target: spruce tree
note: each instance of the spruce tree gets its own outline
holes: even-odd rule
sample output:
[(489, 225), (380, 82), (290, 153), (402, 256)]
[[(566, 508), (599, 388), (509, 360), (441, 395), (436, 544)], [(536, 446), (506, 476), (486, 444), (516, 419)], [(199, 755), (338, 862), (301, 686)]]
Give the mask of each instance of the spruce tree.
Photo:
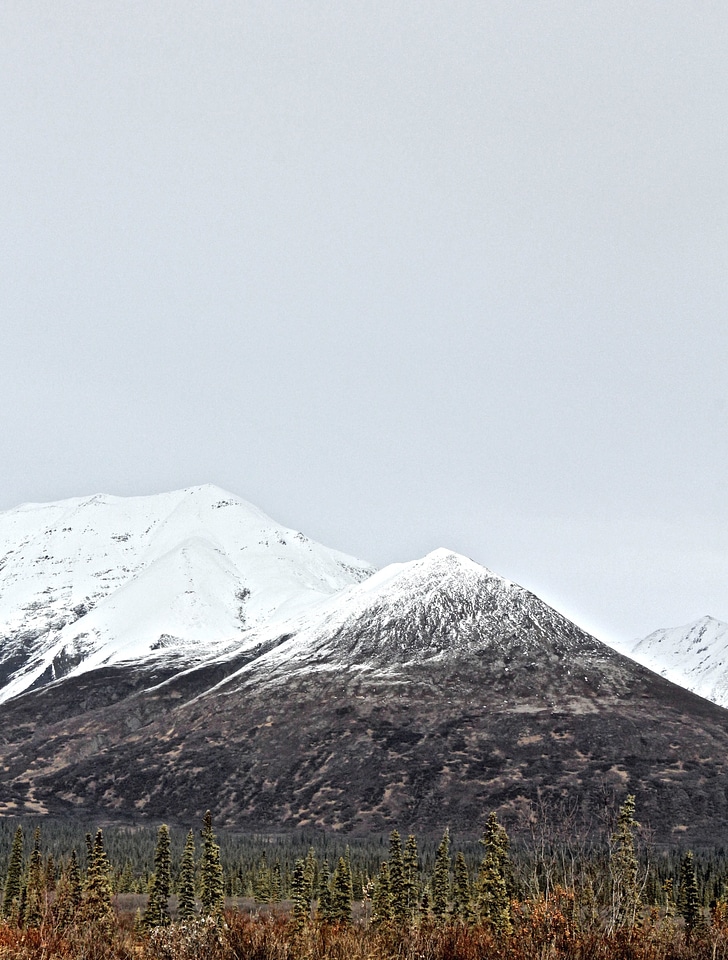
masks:
[(432, 912), (436, 921), (441, 922), (446, 918), (450, 889), (450, 862), (449, 849), (450, 841), (448, 827), (445, 832), (437, 850), (431, 884), (432, 896)]
[(358, 866), (352, 870), (352, 886), (353, 902), (360, 902), (364, 900), (365, 896), (364, 889), (366, 881), (366, 878), (361, 868)]
[(375, 881), (372, 900), (372, 923), (376, 925), (386, 924), (392, 920), (392, 903), (390, 877), (389, 867), (387, 861), (382, 861), (380, 868), (379, 873)]
[(404, 885), (408, 919), (412, 921), (418, 909), (419, 885), (419, 859), (416, 837), (410, 833), (405, 847), (404, 856)]
[(308, 851), (304, 864), (304, 881), (305, 883), (304, 892), (309, 908), (314, 897), (316, 878), (318, 870), (318, 866), (314, 850), (311, 846)]
[(98, 829), (92, 844), (92, 849), (87, 871), (86, 881), (83, 891), (80, 912), (82, 918), (86, 921), (106, 925), (110, 924), (113, 915), (112, 906), (112, 891), (110, 875), (110, 865), (105, 850), (102, 830)]
[(331, 882), (331, 919), (337, 922), (346, 923), (351, 921), (352, 900), (353, 900), (351, 871), (348, 858), (340, 857)]
[(200, 867), (201, 881), (201, 889), (200, 896), (203, 915), (207, 915), (217, 917), (221, 916), (224, 905), (224, 896), (223, 873), (220, 860), (220, 852), (212, 826), (212, 818), (210, 810), (204, 814), (202, 836), (203, 848)]
[(267, 903), (271, 902), (271, 872), (265, 854), (259, 860), (256, 870), (253, 888), (255, 900), (259, 903)]
[(135, 892), (135, 885), (133, 871), (131, 863), (127, 858), (124, 864), (122, 871), (118, 878), (116, 889), (116, 893), (131, 893)]
[(310, 906), (307, 896), (306, 867), (303, 859), (297, 859), (295, 863), (291, 883), (291, 897), (293, 902), (292, 911), (292, 919), (294, 930), (301, 932), (309, 918)]
[(171, 885), (171, 865), (169, 828), (164, 824), (159, 827), (154, 859), (154, 873), (146, 909), (144, 915), (144, 923), (146, 927), (166, 926), (170, 924), (171, 920), (168, 907)]
[(187, 835), (180, 866), (180, 872), (178, 888), (178, 915), (180, 920), (187, 921), (193, 918), (196, 914), (195, 897), (195, 859), (196, 855), (194, 830), (190, 830)]
[(456, 857), (454, 868), (453, 885), (453, 902), (452, 915), (455, 920), (467, 921), (471, 919), (470, 896), (470, 887), (468, 870), (464, 855), (460, 850)]
[(317, 914), (320, 920), (327, 922), (333, 920), (332, 908), (331, 877), (330, 879), (328, 861), (324, 860), (320, 873), (319, 880), (319, 888), (317, 908)]
[(429, 919), (431, 911), (431, 899), (430, 892), (427, 886), (423, 888), (419, 906), (420, 917), (424, 920)]
[(20, 897), (23, 868), (23, 832), (22, 827), (18, 826), (15, 832), (6, 875), (2, 908), (3, 918), (10, 919), (16, 913)]
[(619, 811), (617, 825), (611, 838), (610, 851), (611, 905), (611, 920), (610, 925), (612, 929), (634, 926), (640, 905), (640, 895), (638, 885), (638, 862), (635, 850), (635, 832), (638, 825), (634, 817), (635, 809), (635, 797), (629, 794)]
[(82, 900), (83, 887), (78, 860), (75, 849), (71, 853), (67, 870), (70, 892), (70, 899), (74, 909), (78, 909)]
[(36, 827), (34, 834), (34, 842), (29, 862), (26, 892), (25, 926), (33, 928), (39, 927), (43, 919), (45, 903), (45, 881), (43, 860), (40, 847), (41, 835), (40, 827)]
[(278, 903), (281, 899), (282, 880), (281, 867), (278, 857), (276, 858), (270, 872), (270, 903)]
[(398, 830), (393, 830), (390, 835), (388, 868), (391, 897), (392, 918), (400, 925), (408, 920), (408, 910), (407, 893), (405, 881), (405, 871), (402, 846)]
[(478, 882), (478, 908), (481, 919), (486, 922), (499, 934), (509, 933), (512, 928), (510, 900), (507, 885), (509, 865), (509, 840), (506, 830), (498, 821), (495, 813), (490, 813), (481, 842), (485, 848), (485, 854), (480, 866)]
[(81, 903), (82, 891), (82, 884), (76, 854), (74, 849), (68, 863), (61, 872), (61, 876), (56, 888), (56, 894), (52, 907), (52, 914), (55, 923), (61, 930), (73, 923), (76, 917), (76, 913)]
[(49, 854), (44, 865), (44, 887), (47, 892), (54, 892), (56, 885), (56, 866), (54, 858), (52, 854)]
[(694, 859), (691, 851), (687, 851), (681, 860), (680, 869), (680, 876), (678, 896), (678, 911), (685, 921), (686, 937), (690, 941), (693, 932), (700, 924), (702, 917)]
[(14, 914), (14, 918), (17, 926), (22, 929), (25, 923), (25, 919), (27, 903), (27, 885), (22, 882), (21, 887), (20, 896), (17, 902), (17, 915)]

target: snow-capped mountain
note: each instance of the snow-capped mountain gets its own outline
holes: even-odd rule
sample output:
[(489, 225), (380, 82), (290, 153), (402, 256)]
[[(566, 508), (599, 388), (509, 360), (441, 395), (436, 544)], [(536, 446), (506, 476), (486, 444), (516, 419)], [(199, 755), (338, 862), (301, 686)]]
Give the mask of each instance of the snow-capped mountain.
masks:
[(96, 496), (41, 505), (25, 504), (0, 516), (0, 702), (28, 688), (111, 663), (155, 654), (195, 661), (211, 655), (219, 644), (245, 640), (255, 627), (285, 618), (368, 576), (373, 570), (362, 562), (315, 543), (302, 534), (280, 526), (255, 507), (216, 487), (207, 485), (154, 496), (127, 498)]
[(679, 627), (659, 629), (644, 638), (635, 641), (626, 651), (633, 659), (670, 680), (724, 707), (728, 707), (728, 624), (707, 616), (693, 622)]
[(531, 592), (446, 549), (375, 572), (364, 564), (305, 539), (238, 498), (211, 486), (128, 500), (102, 496), (17, 509), (0, 516), (0, 764), (3, 770), (0, 814), (196, 820), (209, 807), (219, 822), (255, 830), (310, 826), (364, 833), (399, 828), (440, 832), (447, 825), (474, 833), (490, 808), (524, 823), (546, 802), (574, 802), (588, 821), (600, 819), (605, 795), (635, 793), (641, 818), (662, 838), (728, 839), (728, 768), (728, 728), (724, 709), (682, 689), (587, 634)]

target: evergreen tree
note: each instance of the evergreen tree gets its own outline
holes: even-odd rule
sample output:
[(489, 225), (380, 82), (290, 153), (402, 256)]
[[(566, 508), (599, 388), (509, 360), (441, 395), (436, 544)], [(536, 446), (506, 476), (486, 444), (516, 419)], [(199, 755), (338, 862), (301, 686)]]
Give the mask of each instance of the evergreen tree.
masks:
[(512, 929), (510, 901), (507, 884), (509, 865), (509, 840), (506, 830), (498, 821), (495, 813), (490, 813), (483, 837), (480, 842), (485, 846), (485, 853), (480, 868), (478, 882), (478, 908), (481, 919), (485, 921), (498, 933), (509, 933)]
[(293, 903), (292, 912), (292, 919), (295, 931), (301, 931), (304, 927), (309, 917), (310, 908), (307, 896), (306, 869), (305, 862), (301, 859), (297, 859), (295, 863), (291, 883), (291, 895)]
[(691, 851), (687, 851), (683, 857), (680, 866), (680, 876), (678, 896), (678, 911), (685, 921), (686, 937), (690, 941), (693, 932), (700, 924), (702, 918), (698, 887), (693, 855)]
[(146, 927), (166, 926), (171, 923), (168, 907), (171, 885), (171, 864), (169, 828), (164, 824), (159, 827), (154, 859), (154, 871), (147, 905), (144, 915), (144, 923)]
[(40, 926), (43, 919), (45, 904), (45, 881), (43, 860), (40, 847), (41, 835), (40, 827), (36, 827), (34, 834), (34, 841), (29, 863), (26, 891), (25, 925), (34, 928)]
[(635, 850), (635, 832), (638, 825), (634, 818), (635, 808), (635, 797), (629, 794), (619, 811), (616, 829), (611, 838), (610, 854), (611, 904), (611, 921), (611, 929), (634, 926), (640, 905), (640, 895), (638, 885), (638, 862)]
[(321, 870), (319, 880), (319, 891), (317, 909), (317, 915), (322, 921), (327, 922), (334, 919), (332, 911), (333, 910), (328, 861), (324, 860)]
[(74, 922), (82, 897), (82, 883), (75, 850), (73, 850), (67, 866), (62, 870), (60, 879), (56, 888), (56, 894), (52, 907), (53, 918), (58, 927), (62, 929)]
[(430, 892), (427, 886), (425, 886), (422, 891), (419, 907), (420, 914), (422, 919), (426, 920), (429, 918), (431, 910), (431, 899)]
[(194, 833), (191, 829), (187, 835), (181, 862), (178, 889), (178, 913), (180, 921), (188, 921), (196, 915), (195, 896), (195, 860), (196, 854)]
[(24, 927), (27, 903), (27, 886), (24, 882), (21, 886), (20, 896), (17, 902), (17, 914), (14, 918), (17, 926), (21, 928)]
[(404, 853), (404, 886), (408, 920), (412, 920), (418, 908), (419, 882), (419, 858), (416, 837), (409, 834)]
[(453, 884), (453, 903), (452, 914), (453, 918), (463, 921), (471, 920), (470, 893), (470, 887), (468, 869), (463, 852), (458, 852), (455, 862)]
[(405, 871), (402, 846), (398, 830), (393, 830), (390, 835), (388, 868), (391, 899), (392, 918), (399, 923), (407, 922), (408, 912), (407, 893), (405, 881)]
[(56, 872), (56, 866), (54, 858), (50, 853), (46, 860), (44, 868), (44, 887), (47, 892), (52, 892), (55, 890), (57, 877)]
[(224, 906), (224, 897), (223, 874), (220, 859), (220, 852), (212, 826), (212, 820), (211, 811), (207, 810), (204, 817), (202, 834), (203, 848), (200, 868), (201, 878), (201, 902), (203, 915), (220, 916)]
[(90, 922), (102, 924), (110, 924), (112, 917), (112, 891), (110, 875), (110, 865), (105, 850), (102, 830), (98, 829), (92, 844), (92, 848), (87, 871), (86, 881), (83, 891), (80, 912), (83, 919)]
[(314, 897), (315, 887), (317, 872), (317, 862), (314, 850), (311, 846), (308, 851), (304, 864), (304, 895), (310, 909), (311, 903)]
[(450, 889), (450, 882), (449, 829), (447, 827), (437, 850), (431, 884), (432, 896), (432, 912), (436, 921), (441, 922), (446, 918)]
[(366, 880), (364, 874), (360, 868), (358, 867), (352, 870), (352, 887), (353, 899), (356, 903), (358, 900), (359, 902), (363, 901), (365, 896), (364, 892), (364, 888)]
[(76, 851), (72, 850), (67, 870), (67, 874), (69, 882), (71, 902), (75, 910), (79, 907), (82, 900), (83, 886)]
[(131, 893), (135, 892), (135, 884), (132, 866), (129, 860), (126, 860), (121, 873), (118, 877), (116, 885), (116, 891), (119, 893)]
[(281, 898), (282, 879), (280, 862), (277, 856), (270, 872), (270, 898), (269, 902), (274, 903), (280, 902)]
[(331, 882), (331, 919), (337, 922), (346, 923), (351, 921), (352, 900), (353, 900), (351, 871), (349, 862), (347, 857), (340, 857)]
[(257, 868), (253, 887), (255, 900), (260, 903), (267, 903), (271, 902), (271, 872), (265, 854), (260, 859)]
[(23, 871), (23, 832), (22, 827), (18, 826), (15, 833), (6, 875), (2, 908), (3, 917), (9, 919), (14, 916), (17, 911), (21, 890), (21, 883)]
[(372, 902), (372, 922), (376, 925), (381, 925), (390, 922), (393, 916), (390, 878), (390, 874), (387, 862), (383, 861), (381, 864), (379, 874), (375, 881)]

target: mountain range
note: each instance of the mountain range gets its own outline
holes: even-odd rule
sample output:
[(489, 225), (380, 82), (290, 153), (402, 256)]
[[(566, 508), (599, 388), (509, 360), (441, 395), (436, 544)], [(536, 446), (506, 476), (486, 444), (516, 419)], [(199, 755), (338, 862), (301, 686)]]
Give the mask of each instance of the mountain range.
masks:
[(150, 498), (96, 497), (16, 508), (0, 516), (0, 813), (187, 821), (211, 807), (219, 823), (254, 830), (316, 827), (360, 834), (399, 828), (435, 832), (446, 826), (476, 833), (491, 808), (525, 830), (537, 811), (571, 805), (585, 824), (598, 822), (606, 804), (634, 792), (641, 817), (660, 839), (728, 840), (728, 713), (593, 638), (526, 589), (449, 550), (439, 549), (422, 558), (375, 571), (365, 563), (315, 543), (219, 488), (204, 486)]

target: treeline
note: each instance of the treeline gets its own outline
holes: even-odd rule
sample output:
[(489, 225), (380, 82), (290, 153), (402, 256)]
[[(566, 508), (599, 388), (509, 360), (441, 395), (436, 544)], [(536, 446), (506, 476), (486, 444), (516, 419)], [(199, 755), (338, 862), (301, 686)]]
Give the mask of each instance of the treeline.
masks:
[[(728, 865), (722, 850), (696, 856), (690, 851), (673, 851), (654, 856), (641, 849), (633, 796), (626, 798), (602, 843), (578, 839), (558, 843), (543, 831), (531, 846), (512, 844), (505, 826), (491, 813), (479, 842), (455, 846), (447, 829), (439, 841), (422, 841), (394, 830), (387, 838), (347, 844), (335, 837), (283, 837), (272, 840), (229, 835), (221, 844), (208, 811), (198, 831), (132, 830), (79, 834), (67, 825), (1, 827), (10, 846), (2, 889), (0, 956), (108, 957), (194, 958), (356, 956), (361, 948), (369, 958), (428, 956), (468, 960), (477, 957), (630, 957), (634, 960), (728, 955)], [(126, 893), (133, 909), (119, 909)], [(260, 913), (260, 904), (279, 904)]]

